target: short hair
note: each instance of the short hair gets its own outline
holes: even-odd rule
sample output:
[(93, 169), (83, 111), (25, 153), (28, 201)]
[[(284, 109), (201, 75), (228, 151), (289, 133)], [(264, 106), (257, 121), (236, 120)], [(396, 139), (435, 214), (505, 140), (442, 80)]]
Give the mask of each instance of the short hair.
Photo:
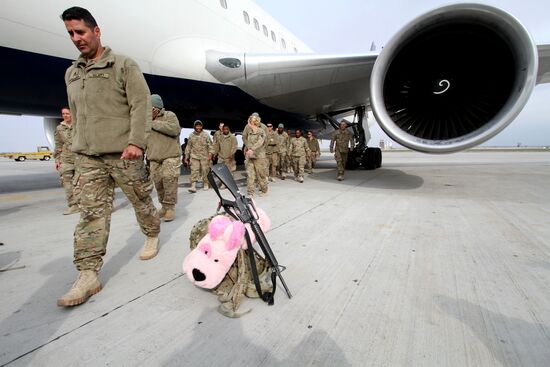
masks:
[(75, 6), (65, 10), (62, 14), (60, 18), (64, 21), (75, 20), (82, 20), (88, 28), (94, 29), (98, 25), (95, 19), (87, 9), (80, 7)]

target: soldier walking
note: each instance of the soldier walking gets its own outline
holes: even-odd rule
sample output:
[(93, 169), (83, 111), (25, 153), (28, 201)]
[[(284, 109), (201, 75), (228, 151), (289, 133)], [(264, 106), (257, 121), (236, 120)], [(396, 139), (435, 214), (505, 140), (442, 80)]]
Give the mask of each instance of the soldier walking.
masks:
[(210, 163), (212, 159), (212, 142), (209, 135), (203, 130), (203, 123), (199, 120), (194, 121), (194, 131), (190, 135), (188, 139), (188, 143), (185, 150), (185, 163), (189, 165), (191, 170), (190, 179), (191, 186), (188, 191), (192, 193), (196, 193), (196, 182), (200, 179), (202, 179), (203, 185), (203, 190), (208, 190), (209, 188), (207, 177), (208, 172), (210, 168)]
[(159, 217), (167, 222), (172, 221), (175, 217), (175, 208), (177, 201), (178, 179), (180, 174), (181, 158), (181, 148), (179, 142), (181, 128), (177, 117), (173, 112), (165, 110), (162, 98), (157, 94), (151, 95), (152, 111), (152, 130), (147, 141), (147, 158), (150, 163), (150, 171), (158, 195), (158, 199), (161, 205), (159, 212)]
[(330, 152), (335, 154), (335, 158), (337, 163), (337, 167), (338, 171), (337, 180), (342, 181), (344, 176), (346, 161), (347, 163), (348, 152), (353, 149), (355, 145), (354, 140), (353, 134), (347, 130), (347, 124), (345, 120), (341, 121), (338, 131), (335, 131), (332, 137), (330, 145)]
[(232, 173), (236, 171), (235, 153), (237, 150), (237, 146), (238, 144), (235, 135), (231, 133), (228, 125), (224, 125), (222, 129), (222, 134), (218, 137), (214, 143), (214, 154), (218, 156), (218, 163), (224, 163)]
[(68, 207), (63, 213), (63, 215), (70, 215), (79, 211), (78, 207), (76, 190), (73, 183), (73, 179), (75, 174), (75, 153), (72, 152), (72, 118), (71, 113), (68, 107), (63, 107), (61, 110), (63, 120), (61, 122), (57, 127), (54, 137), (55, 143), (54, 157), (55, 161), (55, 167), (60, 175), (62, 185), (65, 191)]
[(315, 167), (316, 160), (320, 157), (320, 148), (318, 140), (313, 136), (313, 132), (308, 130), (307, 134), (307, 138), (308, 146), (310, 150), (310, 153), (307, 160), (308, 172), (310, 174), (312, 174)]
[(247, 125), (243, 131), (243, 140), (246, 147), (245, 150), (245, 156), (247, 160), (246, 166), (247, 178), (247, 195), (251, 197), (255, 195), (255, 186), (257, 181), (260, 188), (260, 196), (264, 196), (268, 193), (267, 176), (267, 162), (264, 145), (266, 140), (266, 133), (261, 123), (261, 118), (257, 113), (253, 113), (248, 120)]
[(287, 155), (289, 139), (288, 134), (284, 130), (284, 124), (280, 123), (277, 129), (277, 133), (279, 136), (280, 141), (279, 148), (279, 160), (277, 168), (277, 173), (279, 177), (283, 180), (287, 179), (286, 178), (288, 168), (287, 166), (288, 162)]
[(274, 182), (274, 178), (277, 174), (277, 169), (279, 162), (279, 155), (281, 139), (277, 131), (273, 130), (273, 126), (272, 123), (267, 123), (267, 135), (266, 156), (268, 161), (269, 169), (268, 168), (269, 176), (269, 181)]
[(73, 138), (72, 151), (76, 153), (75, 166), (79, 190), (80, 220), (74, 232), (74, 262), (80, 273), (78, 278), (69, 291), (57, 301), (59, 306), (72, 306), (80, 304), (102, 289), (97, 274), (102, 266), (108, 240), (115, 184), (120, 187), (133, 206), (139, 225), (146, 238), (144, 245), (140, 253), (140, 260), (152, 259), (158, 252), (160, 225), (158, 214), (150, 195), (153, 185), (144, 164), (143, 153), (151, 126), (151, 112), (150, 93), (143, 75), (138, 66), (132, 59), (116, 54), (108, 47), (103, 47), (100, 38), (101, 32), (95, 20), (88, 10), (78, 7), (73, 7), (64, 11), (61, 17), (73, 43), (81, 53), (79, 57), (67, 70), (65, 76), (69, 106), (73, 116)]
[(303, 183), (304, 179), (304, 168), (306, 161), (307, 157), (311, 154), (308, 144), (307, 140), (303, 137), (300, 129), (297, 129), (295, 133), (295, 138), (291, 139), (289, 152), (294, 164), (294, 168), (293, 168), (295, 179), (301, 183)]

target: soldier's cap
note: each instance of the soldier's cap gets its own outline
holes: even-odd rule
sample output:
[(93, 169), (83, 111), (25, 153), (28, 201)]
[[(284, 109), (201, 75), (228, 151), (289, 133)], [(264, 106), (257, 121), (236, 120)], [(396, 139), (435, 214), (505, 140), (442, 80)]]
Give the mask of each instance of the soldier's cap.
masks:
[(197, 120), (195, 121), (193, 126), (197, 126), (198, 125), (203, 126), (203, 123), (199, 120)]
[(251, 117), (255, 117), (259, 118), (260, 117), (258, 113), (256, 112), (255, 112), (251, 114)]
[(280, 123), (278, 124), (278, 128), (284, 128), (284, 124)]
[(151, 96), (151, 100), (152, 106), (157, 108), (160, 109), (164, 108), (163, 100), (162, 99), (160, 95), (156, 94), (152, 94)]

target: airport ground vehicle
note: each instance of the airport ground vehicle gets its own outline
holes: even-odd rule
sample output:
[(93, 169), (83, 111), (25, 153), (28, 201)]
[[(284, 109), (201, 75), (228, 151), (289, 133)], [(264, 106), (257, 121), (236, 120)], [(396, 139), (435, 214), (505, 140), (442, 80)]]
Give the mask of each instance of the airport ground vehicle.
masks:
[(48, 146), (38, 146), (36, 152), (22, 152), (4, 153), (0, 153), (0, 157), (11, 159), (22, 162), (28, 159), (33, 160), (38, 160), (49, 161), (53, 157), (53, 153)]

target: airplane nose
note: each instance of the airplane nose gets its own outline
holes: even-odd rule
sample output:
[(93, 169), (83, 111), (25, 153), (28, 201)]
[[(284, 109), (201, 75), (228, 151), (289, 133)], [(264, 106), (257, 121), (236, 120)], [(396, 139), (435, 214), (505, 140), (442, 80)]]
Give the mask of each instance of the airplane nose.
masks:
[(192, 271), (193, 279), (194, 277), (195, 281), (203, 281), (207, 278), (206, 277), (199, 269), (194, 268)]

